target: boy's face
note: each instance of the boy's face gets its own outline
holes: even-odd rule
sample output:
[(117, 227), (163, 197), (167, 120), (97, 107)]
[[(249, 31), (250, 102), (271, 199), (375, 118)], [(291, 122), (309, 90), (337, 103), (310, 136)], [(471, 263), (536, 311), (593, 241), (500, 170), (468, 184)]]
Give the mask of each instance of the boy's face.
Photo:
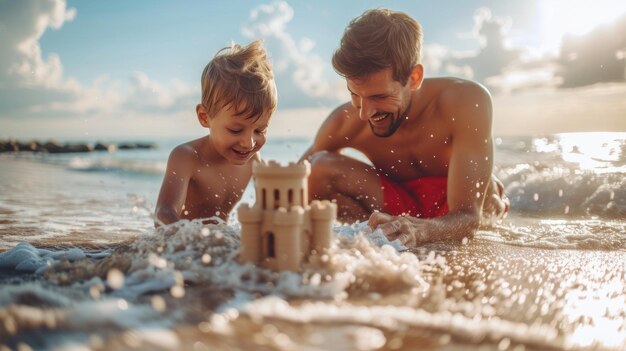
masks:
[(215, 151), (230, 163), (237, 165), (242, 165), (249, 161), (261, 148), (266, 143), (266, 134), (270, 118), (272, 113), (267, 113), (258, 119), (254, 118), (248, 118), (236, 115), (235, 109), (228, 105), (223, 108), (214, 116), (207, 116), (205, 124), (199, 114), (200, 121), (203, 126), (210, 128), (210, 139)]

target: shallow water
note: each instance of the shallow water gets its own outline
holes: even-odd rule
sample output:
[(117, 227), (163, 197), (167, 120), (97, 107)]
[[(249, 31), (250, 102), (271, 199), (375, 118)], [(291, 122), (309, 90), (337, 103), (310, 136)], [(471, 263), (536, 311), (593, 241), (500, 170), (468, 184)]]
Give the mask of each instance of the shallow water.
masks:
[[(301, 273), (278, 273), (236, 263), (239, 227), (233, 217), (227, 224), (205, 226), (198, 222), (184, 222), (154, 232), (150, 216), (170, 142), (161, 151), (56, 157), (1, 155), (0, 161), (0, 246), (5, 252), (0, 255), (0, 343), (12, 348), (57, 349), (165, 349), (371, 350), (382, 349), (489, 350), (601, 349), (616, 350), (626, 349), (626, 134), (578, 134), (570, 134), (541, 138), (506, 138), (497, 140), (496, 172), (503, 181), (513, 206), (509, 216), (493, 228), (480, 230), (474, 239), (458, 243), (438, 243), (399, 252), (359, 226), (335, 224), (336, 238), (332, 251), (320, 261), (309, 263)], [(308, 144), (307, 140), (282, 140), (266, 145), (264, 157), (282, 161), (295, 160)], [(243, 201), (254, 202), (250, 190)]]

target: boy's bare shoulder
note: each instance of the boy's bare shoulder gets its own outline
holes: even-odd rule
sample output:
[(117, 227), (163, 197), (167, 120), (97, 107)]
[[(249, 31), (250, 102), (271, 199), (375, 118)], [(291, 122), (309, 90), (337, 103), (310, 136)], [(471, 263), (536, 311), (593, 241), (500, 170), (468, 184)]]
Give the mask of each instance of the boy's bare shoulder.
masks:
[(183, 143), (177, 146), (171, 151), (169, 158), (169, 163), (174, 163), (172, 164), (178, 165), (193, 166), (201, 162), (202, 157), (201, 152), (202, 148), (201, 146), (202, 142), (202, 138)]

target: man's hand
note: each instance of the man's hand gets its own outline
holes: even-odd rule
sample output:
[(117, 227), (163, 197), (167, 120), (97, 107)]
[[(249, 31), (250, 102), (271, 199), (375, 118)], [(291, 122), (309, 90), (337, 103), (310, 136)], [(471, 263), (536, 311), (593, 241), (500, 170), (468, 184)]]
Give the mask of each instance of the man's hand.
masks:
[(487, 225), (493, 224), (498, 220), (504, 218), (509, 210), (510, 206), (510, 202), (504, 191), (504, 185), (499, 179), (492, 175), (490, 182), (486, 190), (486, 195), (482, 211), (482, 224)]
[(379, 228), (387, 238), (391, 241), (398, 239), (404, 246), (413, 246), (427, 242), (427, 230), (428, 222), (425, 220), (417, 218), (404, 216), (393, 216), (385, 213), (375, 212), (369, 217), (368, 224), (373, 230)]

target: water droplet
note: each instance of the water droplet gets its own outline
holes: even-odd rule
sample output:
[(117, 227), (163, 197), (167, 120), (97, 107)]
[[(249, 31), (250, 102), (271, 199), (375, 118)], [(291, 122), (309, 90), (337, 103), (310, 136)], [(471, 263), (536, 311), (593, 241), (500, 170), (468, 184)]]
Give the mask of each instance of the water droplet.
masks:
[(113, 268), (107, 272), (107, 283), (111, 289), (116, 290), (121, 288), (124, 284), (124, 275), (120, 270)]
[(158, 295), (154, 295), (151, 299), (151, 304), (154, 310), (158, 312), (162, 312), (165, 311), (166, 306), (166, 302), (165, 301), (162, 297)]
[(185, 291), (184, 287), (179, 285), (174, 285), (176, 286), (172, 286), (170, 290), (170, 294), (175, 298), (180, 298), (184, 297), (185, 293)]
[(127, 310), (129, 306), (128, 307), (128, 302), (124, 299), (120, 299), (117, 301), (117, 305), (120, 310)]
[(210, 263), (212, 259), (210, 255), (205, 253), (202, 257), (201, 259), (204, 264), (208, 264)]

